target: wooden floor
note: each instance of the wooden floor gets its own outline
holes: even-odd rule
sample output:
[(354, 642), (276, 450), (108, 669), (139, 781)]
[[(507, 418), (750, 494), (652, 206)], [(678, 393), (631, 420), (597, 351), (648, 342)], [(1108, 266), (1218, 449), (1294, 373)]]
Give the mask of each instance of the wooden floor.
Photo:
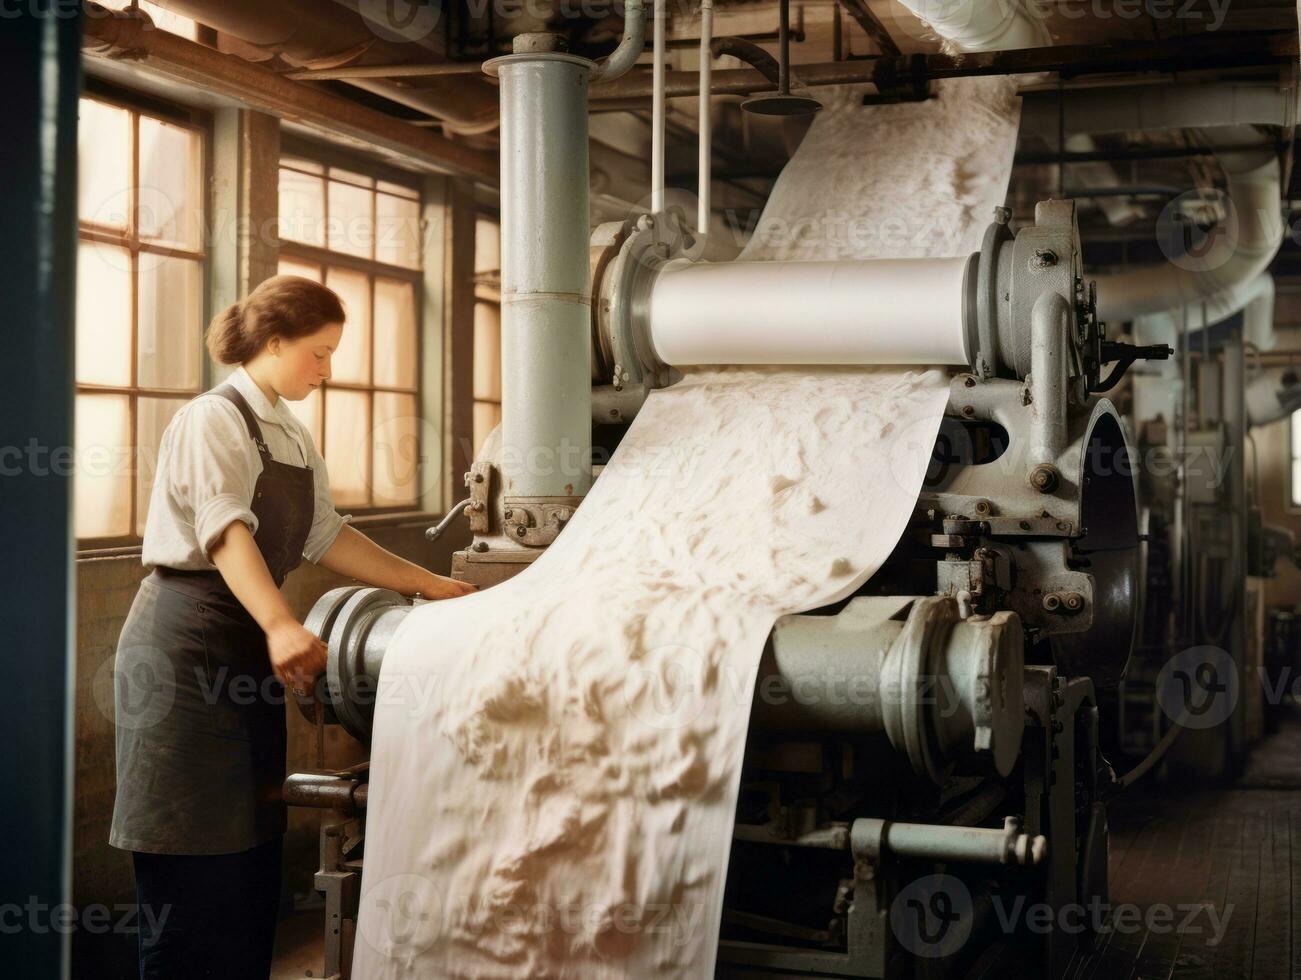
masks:
[[(1204, 793), (1154, 786), (1141, 795), (1120, 797), (1110, 808), (1111, 846), (1111, 907), (1134, 906), (1143, 913), (1144, 923), (1131, 926), (1129, 935), (1117, 930), (1102, 938), (1094, 952), (1077, 963), (1069, 980), (1219, 980), (1301, 978), (1301, 775), (1301, 712), (1293, 712), (1252, 752), (1247, 772), (1230, 788)], [(1126, 910), (1131, 921), (1137, 919), (1138, 911)]]

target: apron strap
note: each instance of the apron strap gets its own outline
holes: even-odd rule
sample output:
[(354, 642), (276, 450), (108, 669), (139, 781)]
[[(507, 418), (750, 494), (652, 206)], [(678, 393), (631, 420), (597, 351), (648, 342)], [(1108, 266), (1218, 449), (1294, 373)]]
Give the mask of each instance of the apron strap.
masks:
[(261, 455), (270, 457), (270, 452), (262, 436), (262, 432), (254, 414), (244, 397), (233, 385), (226, 383), (212, 389), (210, 393), (227, 399), (237, 408), (244, 420), (249, 434), (255, 443)]

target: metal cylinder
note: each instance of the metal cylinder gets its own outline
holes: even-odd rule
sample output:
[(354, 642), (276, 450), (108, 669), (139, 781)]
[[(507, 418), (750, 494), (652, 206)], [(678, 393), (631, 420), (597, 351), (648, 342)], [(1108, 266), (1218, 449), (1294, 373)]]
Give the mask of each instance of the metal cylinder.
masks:
[(341, 725), (359, 741), (369, 742), (379, 689), (383, 659), (394, 634), (412, 608), (407, 599), (391, 590), (355, 587), (332, 589), (318, 600), (304, 621), (304, 626), (326, 643), (328, 652), (325, 672), (318, 681), (312, 695), (298, 700), (300, 708), (309, 720), (316, 721), (318, 709), (323, 722)]
[[(710, 263), (671, 262), (656, 278), (650, 292), (649, 332), (656, 355), (666, 364), (930, 364), (971, 365), (975, 350), (974, 325), (964, 316), (969, 256), (939, 259), (884, 259), (864, 261), (789, 261)], [(812, 315), (818, 330), (802, 329)]]
[(535, 51), (493, 59), (484, 68), (499, 78), (501, 114), (502, 364), (502, 484), (505, 497), (572, 497), (585, 495), (590, 486), (591, 399), (590, 364), (589, 198), (587, 92), (592, 61), (556, 51)]
[(770, 732), (885, 734), (895, 749), (907, 755), (917, 773), (942, 783), (953, 763), (978, 752), (986, 754), (997, 771), (1007, 776), (1019, 755), (1023, 725), (1022, 682), (1023, 657), (1020, 619), (1012, 612), (958, 619), (958, 603), (952, 597), (858, 597), (836, 616), (795, 615), (779, 620), (760, 668), (753, 709), (754, 724)]
[(887, 854), (909, 859), (999, 865), (1035, 866), (1041, 863), (1047, 853), (1047, 841), (1043, 835), (1031, 835), (1020, 832), (1020, 819), (1010, 816), (1005, 818), (1003, 830), (924, 824), (899, 823), (873, 818), (859, 818), (851, 826), (851, 848), (856, 859), (879, 861)]

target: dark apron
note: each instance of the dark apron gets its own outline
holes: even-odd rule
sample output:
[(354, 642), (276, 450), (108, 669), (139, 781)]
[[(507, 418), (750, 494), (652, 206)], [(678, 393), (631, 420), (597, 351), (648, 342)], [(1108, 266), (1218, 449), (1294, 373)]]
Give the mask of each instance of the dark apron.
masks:
[[(286, 755), (285, 691), (271, 669), (264, 632), (226, 585), (218, 570), (184, 571), (159, 566), (142, 582), (118, 641), (115, 671), (117, 793), (109, 842), (118, 848), (151, 853), (198, 855), (242, 852), (284, 833), (287, 819), (281, 797)], [(273, 460), (251, 408), (235, 388), (223, 384), (209, 394), (227, 398), (238, 408), (262, 459), (250, 507), (258, 522), (255, 541), (278, 587), (299, 563), (312, 523), (315, 499), (313, 470)]]

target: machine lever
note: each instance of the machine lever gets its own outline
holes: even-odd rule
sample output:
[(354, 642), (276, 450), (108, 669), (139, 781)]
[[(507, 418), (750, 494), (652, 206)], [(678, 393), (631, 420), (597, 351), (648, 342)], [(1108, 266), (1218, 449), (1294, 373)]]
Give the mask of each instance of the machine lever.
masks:
[(431, 542), (436, 541), (446, 530), (455, 519), (463, 513), (471, 504), (471, 499), (467, 497), (453, 506), (438, 524), (427, 529), (425, 533), (426, 539)]
[(1089, 389), (1091, 393), (1101, 393), (1111, 390), (1120, 380), (1131, 365), (1137, 360), (1165, 360), (1173, 355), (1173, 348), (1166, 344), (1147, 345), (1143, 346), (1113, 341), (1102, 341), (1100, 363), (1115, 362), (1115, 366), (1109, 375), (1097, 385)]

